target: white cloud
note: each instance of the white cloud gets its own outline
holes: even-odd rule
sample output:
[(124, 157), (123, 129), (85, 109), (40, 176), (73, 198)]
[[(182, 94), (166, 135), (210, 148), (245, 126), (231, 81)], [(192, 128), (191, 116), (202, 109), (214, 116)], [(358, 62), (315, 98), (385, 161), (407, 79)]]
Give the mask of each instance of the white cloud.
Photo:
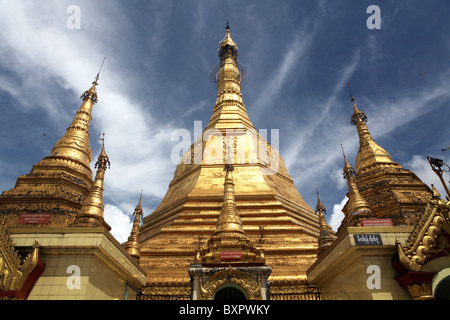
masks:
[[(405, 168), (412, 171), (426, 184), (431, 187), (432, 183), (444, 199), (447, 194), (441, 182), (436, 173), (432, 171), (431, 167), (426, 157), (419, 155), (414, 155), (411, 160), (410, 160), (404, 164)], [(448, 184), (449, 174), (444, 172), (443, 178), (444, 176), (444, 181)], [(448, 159), (444, 159), (444, 163), (449, 163)]]
[(347, 186), (347, 181), (344, 179), (343, 174), (343, 164), (342, 167), (331, 171), (329, 178), (334, 182), (337, 189), (340, 190), (344, 190)]
[(342, 210), (349, 198), (345, 197), (344, 198), (339, 204), (334, 204), (333, 207), (333, 211), (328, 223), (332, 228), (334, 231), (338, 231), (337, 230), (341, 224), (341, 222), (345, 216)]
[(104, 212), (104, 218), (106, 222), (110, 225), (111, 229), (111, 233), (120, 243), (124, 243), (128, 238), (130, 234), (132, 227), (132, 222), (129, 216), (122, 211), (121, 209), (116, 206), (110, 204), (106, 204)]

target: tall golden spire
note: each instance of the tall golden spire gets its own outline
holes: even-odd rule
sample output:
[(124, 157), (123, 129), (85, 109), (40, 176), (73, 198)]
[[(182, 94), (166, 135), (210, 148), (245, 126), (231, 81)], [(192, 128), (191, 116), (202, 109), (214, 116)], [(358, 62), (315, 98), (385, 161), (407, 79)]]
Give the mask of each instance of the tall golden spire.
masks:
[(316, 207), (315, 212), (319, 217), (319, 226), (320, 232), (318, 240), (318, 252), (317, 256), (318, 256), (322, 255), (325, 251), (333, 242), (333, 238), (330, 233), (329, 230), (325, 217), (326, 211), (325, 207), (322, 203), (320, 199), (318, 189), (316, 189), (317, 191), (317, 197), (318, 199)]
[[(355, 101), (355, 99), (350, 91), (351, 101), (352, 101), (354, 110), (351, 119), (351, 124), (356, 125), (359, 137), (360, 147), (357, 155), (355, 161), (356, 170), (359, 171), (363, 168), (371, 165), (375, 163), (392, 163), (394, 162), (388, 152), (380, 146), (376, 144), (371, 135), (366, 125), (367, 117), (365, 113), (357, 108)], [(348, 82), (347, 84), (350, 90), (350, 84)]]
[(141, 203), (142, 197), (142, 192), (141, 190), (141, 195), (138, 204), (135, 209), (133, 215), (135, 216), (132, 228), (131, 233), (125, 246), (126, 251), (133, 257), (139, 260), (140, 258), (140, 246), (138, 241), (139, 233), (139, 229), (141, 221), (141, 217), (143, 216), (143, 211)]
[(231, 236), (245, 236), (245, 233), (243, 229), (242, 222), (240, 217), (235, 203), (234, 190), (234, 184), (232, 174), (234, 167), (230, 164), (226, 164), (224, 170), (226, 173), (224, 185), (224, 202), (217, 222), (216, 229), (214, 236), (220, 236), (224, 235)]
[(348, 187), (348, 194), (347, 192), (348, 201), (343, 210), (345, 214), (348, 221), (352, 220), (354, 216), (372, 214), (371, 208), (368, 203), (361, 195), (359, 191), (358, 187), (356, 183), (356, 173), (352, 166), (348, 162), (345, 155), (341, 144), (341, 146), (344, 158), (344, 169), (343, 173), (344, 177), (347, 181)]
[(69, 159), (83, 165), (88, 168), (91, 160), (91, 152), (89, 136), (90, 122), (92, 118), (92, 107), (98, 100), (96, 89), (98, 83), (99, 75), (98, 73), (91, 87), (91, 88), (85, 91), (80, 98), (83, 102), (76, 114), (73, 121), (63, 136), (54, 146), (50, 155), (46, 158), (60, 158)]
[(103, 226), (110, 230), (110, 226), (105, 222), (103, 214), (104, 212), (103, 191), (105, 172), (110, 166), (109, 158), (105, 152), (104, 135), (103, 133), (103, 142), (102, 149), (98, 157), (95, 167), (97, 171), (93, 186), (91, 188), (89, 194), (85, 200), (78, 215), (77, 216), (75, 221), (71, 226), (95, 226), (93, 227)]
[(230, 28), (227, 20), (226, 32), (224, 38), (219, 45), (219, 68), (214, 75), (215, 80), (217, 84), (218, 93), (215, 106), (213, 110), (213, 114), (206, 129), (214, 127), (219, 129), (228, 128), (254, 128), (247, 114), (245, 106), (243, 102), (241, 90), (241, 78), (240, 65), (237, 60), (238, 54), (238, 47), (231, 37)]

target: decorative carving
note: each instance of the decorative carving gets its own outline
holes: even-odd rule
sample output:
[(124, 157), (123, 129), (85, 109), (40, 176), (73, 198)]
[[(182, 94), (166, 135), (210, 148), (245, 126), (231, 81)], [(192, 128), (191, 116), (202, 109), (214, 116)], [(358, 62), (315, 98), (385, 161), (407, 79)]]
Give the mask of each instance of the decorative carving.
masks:
[(427, 258), (431, 252), (431, 248), (435, 245), (437, 237), (440, 235), (442, 226), (445, 222), (448, 223), (448, 215), (450, 208), (450, 201), (446, 202), (440, 198), (440, 195), (433, 185), (433, 197), (429, 202), (424, 213), (411, 234), (411, 235), (404, 245), (401, 245), (397, 239), (397, 245), (400, 262), (410, 271), (420, 271)]
[[(0, 224), (0, 299), (26, 299), (35, 281), (44, 269), (39, 257), (39, 243), (36, 241), (33, 247), (32, 252), (28, 254), (23, 262), (15, 249), (13, 242), (6, 228), (3, 224)], [(29, 276), (38, 265), (40, 263), (41, 267), (30, 280)]]
[(257, 281), (252, 277), (248, 274), (237, 269), (233, 269), (230, 265), (226, 270), (219, 271), (213, 274), (205, 283), (201, 283), (200, 288), (200, 300), (213, 300), (216, 293), (219, 289), (225, 285), (230, 284), (238, 286), (244, 290), (249, 300), (261, 300), (261, 288)]
[(414, 284), (407, 287), (407, 290), (413, 300), (429, 300), (433, 299), (432, 290), (432, 284), (430, 283), (424, 283), (420, 284)]

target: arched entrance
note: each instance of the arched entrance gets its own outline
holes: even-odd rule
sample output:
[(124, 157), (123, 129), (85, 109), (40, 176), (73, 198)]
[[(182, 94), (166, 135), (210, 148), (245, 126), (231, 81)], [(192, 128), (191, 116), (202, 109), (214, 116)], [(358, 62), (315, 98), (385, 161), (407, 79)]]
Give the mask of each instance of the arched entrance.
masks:
[(238, 286), (230, 285), (226, 285), (218, 289), (214, 296), (214, 300), (247, 300), (247, 296), (245, 292), (240, 288)]
[(450, 300), (450, 275), (444, 278), (438, 283), (434, 292), (434, 298), (437, 300)]

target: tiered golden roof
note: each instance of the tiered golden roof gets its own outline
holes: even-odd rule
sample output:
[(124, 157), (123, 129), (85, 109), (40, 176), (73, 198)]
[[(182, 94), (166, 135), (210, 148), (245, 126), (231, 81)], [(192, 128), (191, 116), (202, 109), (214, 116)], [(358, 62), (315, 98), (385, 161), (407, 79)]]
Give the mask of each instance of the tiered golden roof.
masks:
[(144, 218), (140, 231), (141, 256), (140, 264), (147, 271), (149, 286), (157, 282), (161, 285), (158, 290), (164, 291), (164, 283), (190, 283), (186, 270), (193, 261), (198, 245), (198, 238), (202, 234), (208, 239), (215, 231), (216, 223), (222, 209), (224, 192), (223, 169), (225, 164), (233, 164), (235, 203), (242, 221), (243, 229), (249, 240), (256, 241), (261, 235), (260, 227), (263, 226), (265, 262), (273, 269), (270, 279), (274, 285), (287, 279), (306, 282), (306, 269), (315, 261), (317, 250), (317, 239), (319, 235), (319, 218), (302, 198), (288, 173), (283, 160), (276, 149), (272, 147), (256, 130), (249, 118), (242, 98), (241, 87), (241, 77), (237, 60), (237, 45), (231, 38), (230, 30), (227, 26), (225, 38), (219, 45), (220, 68), (216, 75), (218, 94), (211, 118), (202, 134), (180, 160), (166, 194), (154, 212)]
[(51, 214), (50, 222), (44, 226), (56, 227), (67, 226), (73, 222), (90, 190), (93, 184), (92, 172), (89, 166), (91, 159), (91, 150), (89, 138), (89, 131), (93, 105), (97, 102), (96, 88), (98, 79), (98, 74), (90, 89), (84, 92), (81, 98), (83, 102), (76, 114), (73, 121), (61, 139), (57, 141), (49, 155), (34, 165), (30, 173), (25, 175), (19, 176), (13, 189), (3, 192), (0, 198), (0, 214), (6, 215), (4, 219), (8, 226), (17, 226), (21, 214), (28, 213), (40, 213)]
[(394, 161), (389, 153), (375, 142), (366, 126), (367, 118), (366, 114), (357, 107), (355, 102), (355, 98), (351, 95), (351, 100), (353, 104), (353, 113), (351, 117), (351, 123), (356, 126), (359, 139), (359, 149), (355, 161), (356, 174), (355, 182), (361, 198), (368, 204), (373, 214), (373, 218), (390, 218), (394, 225), (414, 225), (418, 220), (424, 211), (431, 194), (430, 188), (425, 184), (412, 172), (406, 169), (398, 163)]

